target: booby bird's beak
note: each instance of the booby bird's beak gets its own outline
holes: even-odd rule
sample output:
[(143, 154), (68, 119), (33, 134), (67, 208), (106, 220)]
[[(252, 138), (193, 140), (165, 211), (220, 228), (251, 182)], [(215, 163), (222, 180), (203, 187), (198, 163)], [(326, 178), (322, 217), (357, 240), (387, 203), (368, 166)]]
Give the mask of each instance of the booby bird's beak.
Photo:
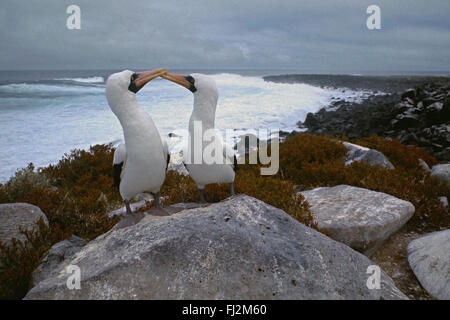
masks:
[(169, 73), (167, 72), (170, 71), (166, 68), (159, 68), (159, 69), (137, 72), (132, 75), (132, 80), (130, 84), (128, 89), (133, 92), (136, 93), (144, 86), (149, 82), (154, 79), (158, 77), (162, 76)]
[(163, 78), (173, 82), (188, 89), (192, 92), (194, 92), (197, 90), (195, 86), (195, 79), (191, 76), (186, 76), (181, 74), (177, 74), (167, 73), (167, 74), (160, 76)]
[(152, 80), (165, 74), (168, 74), (169, 70), (166, 68), (161, 68), (159, 69), (151, 70), (147, 71), (137, 72), (138, 78), (134, 81), (136, 85), (136, 86), (141, 87), (143, 86)]

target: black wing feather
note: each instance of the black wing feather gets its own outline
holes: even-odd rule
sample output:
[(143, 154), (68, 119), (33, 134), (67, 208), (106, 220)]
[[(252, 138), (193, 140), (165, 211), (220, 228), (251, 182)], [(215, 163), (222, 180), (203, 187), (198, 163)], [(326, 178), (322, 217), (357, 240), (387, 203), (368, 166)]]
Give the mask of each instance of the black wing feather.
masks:
[(118, 190), (120, 186), (120, 178), (124, 162), (121, 162), (121, 163), (113, 165), (113, 172), (114, 186), (117, 187)]
[(166, 170), (167, 171), (169, 163), (170, 163), (170, 153), (167, 153), (167, 157)]

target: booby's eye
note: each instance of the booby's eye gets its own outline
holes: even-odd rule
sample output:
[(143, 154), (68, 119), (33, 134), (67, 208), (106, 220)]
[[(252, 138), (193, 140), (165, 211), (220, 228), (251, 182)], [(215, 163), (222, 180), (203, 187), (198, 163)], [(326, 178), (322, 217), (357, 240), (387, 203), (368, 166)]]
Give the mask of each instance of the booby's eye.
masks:
[(135, 73), (133, 73), (130, 78), (130, 83), (128, 89), (129, 90), (134, 93), (136, 93), (143, 87), (137, 87), (135, 81), (136, 80), (139, 78), (139, 74)]
[(189, 76), (185, 76), (187, 77), (185, 78), (188, 82), (192, 84), (192, 85), (195, 84), (195, 80), (192, 76), (188, 75)]

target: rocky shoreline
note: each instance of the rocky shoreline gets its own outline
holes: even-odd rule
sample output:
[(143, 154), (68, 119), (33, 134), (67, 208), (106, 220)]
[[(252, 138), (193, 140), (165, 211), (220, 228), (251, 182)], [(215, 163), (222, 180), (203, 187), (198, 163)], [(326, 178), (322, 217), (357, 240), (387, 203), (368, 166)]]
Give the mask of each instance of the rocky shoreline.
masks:
[[(300, 82), (320, 86), (349, 88), (353, 90), (373, 90), (374, 94), (361, 102), (334, 101), (329, 107), (322, 109), (316, 113), (308, 113), (305, 121), (297, 123), (301, 129), (307, 129), (308, 133), (323, 135), (342, 135), (352, 139), (358, 139), (373, 135), (395, 139), (405, 144), (418, 146), (428, 152), (440, 161), (450, 161), (450, 79), (441, 77), (365, 77), (352, 76), (288, 75), (286, 76), (273, 76), (265, 77), (265, 81), (285, 82), (289, 83)], [(375, 95), (379, 91), (388, 94)]]
[(265, 81), (279, 83), (303, 83), (319, 87), (344, 88), (352, 90), (371, 90), (375, 93), (379, 92), (390, 93), (400, 93), (410, 88), (423, 85), (430, 82), (448, 83), (450, 79), (446, 77), (428, 76), (370, 76), (348, 75), (311, 74), (288, 74), (284, 75), (271, 75), (262, 77)]

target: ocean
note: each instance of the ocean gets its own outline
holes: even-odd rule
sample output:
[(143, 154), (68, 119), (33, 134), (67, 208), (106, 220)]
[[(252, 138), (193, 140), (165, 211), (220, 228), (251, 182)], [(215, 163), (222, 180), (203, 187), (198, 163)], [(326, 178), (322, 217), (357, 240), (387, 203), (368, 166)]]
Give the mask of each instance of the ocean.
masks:
[[(90, 145), (106, 143), (117, 144), (123, 140), (122, 129), (119, 122), (108, 106), (105, 96), (105, 80), (115, 70), (85, 70), (53, 71), (0, 71), (0, 182), (6, 182), (17, 169), (24, 167), (31, 163), (38, 167), (57, 162), (65, 154), (76, 148), (87, 149)], [(304, 84), (282, 84), (265, 82), (261, 76), (290, 73), (285, 70), (277, 72), (276, 70), (247, 70), (243, 71), (223, 70), (176, 70), (172, 72), (188, 74), (192, 72), (207, 73), (215, 79), (219, 90), (219, 99), (216, 116), (216, 126), (219, 130), (234, 129), (237, 136), (250, 129), (277, 129), (285, 131), (297, 130), (296, 123), (304, 120), (308, 112), (315, 112), (331, 103), (333, 99), (359, 100), (371, 92), (314, 87)], [(179, 129), (187, 129), (189, 118), (192, 110), (193, 96), (188, 90), (162, 79), (156, 79), (138, 92), (137, 99), (141, 107), (151, 115), (161, 134), (165, 136)], [(172, 153), (182, 149), (182, 137), (167, 139)]]

